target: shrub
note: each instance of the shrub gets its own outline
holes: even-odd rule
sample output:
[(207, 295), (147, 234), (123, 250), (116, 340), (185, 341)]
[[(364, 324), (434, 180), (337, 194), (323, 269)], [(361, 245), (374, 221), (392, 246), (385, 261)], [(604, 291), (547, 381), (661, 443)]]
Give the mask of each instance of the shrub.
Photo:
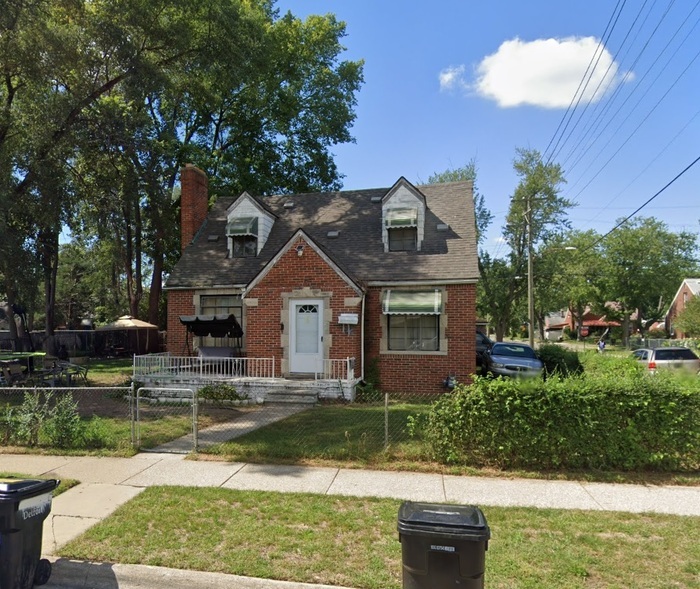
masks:
[(54, 406), (47, 413), (47, 418), (43, 424), (42, 431), (46, 437), (48, 445), (62, 449), (79, 447), (82, 446), (82, 436), (84, 429), (78, 410), (78, 403), (73, 398), (72, 394), (68, 392), (58, 396)]
[(226, 404), (247, 399), (247, 396), (239, 394), (234, 386), (226, 383), (219, 383), (202, 386), (198, 391), (198, 397), (203, 400), (211, 402), (218, 406), (222, 406)]
[(538, 350), (538, 354), (543, 363), (545, 377), (557, 374), (561, 376), (567, 376), (581, 373), (584, 367), (581, 363), (577, 352), (555, 344), (547, 344), (541, 346)]
[(363, 403), (376, 403), (382, 401), (384, 396), (381, 390), (379, 363), (379, 359), (376, 357), (366, 362), (364, 380), (356, 386), (356, 394), (355, 401)]
[(435, 458), (445, 463), (476, 466), (495, 466), (501, 468), (642, 470), (693, 470), (700, 467), (700, 395), (696, 384), (671, 374), (651, 376), (635, 370), (607, 373), (587, 373), (570, 378), (552, 377), (546, 380), (524, 381), (476, 378), (471, 386), (459, 385), (452, 394), (441, 397), (433, 406), (423, 427)]
[(14, 438), (16, 442), (32, 447), (38, 445), (39, 441), (39, 434), (41, 429), (49, 415), (49, 403), (52, 397), (51, 392), (44, 395), (38, 392), (26, 393), (22, 405), (16, 410), (16, 430), (14, 434)]

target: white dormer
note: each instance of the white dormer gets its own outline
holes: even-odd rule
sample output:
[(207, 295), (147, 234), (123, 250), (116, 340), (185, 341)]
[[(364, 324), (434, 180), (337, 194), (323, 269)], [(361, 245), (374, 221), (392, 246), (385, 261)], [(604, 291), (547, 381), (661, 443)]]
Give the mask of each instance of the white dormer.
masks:
[(258, 202), (245, 191), (227, 210), (226, 234), (228, 243), (228, 257), (253, 257), (258, 255), (266, 242), (274, 223), (274, 216), (260, 206)]
[(402, 177), (397, 182), (382, 199), (382, 237), (385, 252), (394, 251), (420, 251), (424, 236), (425, 216), (426, 210), (425, 197), (412, 184)]

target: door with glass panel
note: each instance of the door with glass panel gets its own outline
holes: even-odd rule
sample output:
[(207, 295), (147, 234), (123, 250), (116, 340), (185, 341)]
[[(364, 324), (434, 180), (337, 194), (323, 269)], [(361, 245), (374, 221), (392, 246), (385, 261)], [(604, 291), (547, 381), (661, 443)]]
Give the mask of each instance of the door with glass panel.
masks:
[(323, 301), (315, 299), (305, 299), (290, 301), (290, 373), (310, 373), (323, 372), (323, 331), (322, 327), (323, 307)]

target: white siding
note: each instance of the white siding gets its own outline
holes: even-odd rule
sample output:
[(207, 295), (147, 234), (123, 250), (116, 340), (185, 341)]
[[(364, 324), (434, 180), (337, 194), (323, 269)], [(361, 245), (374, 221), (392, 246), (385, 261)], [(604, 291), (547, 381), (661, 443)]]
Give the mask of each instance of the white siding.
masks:
[[(237, 218), (246, 217), (258, 217), (258, 230), (257, 253), (259, 254), (266, 242), (270, 234), (274, 221), (273, 217), (262, 211), (248, 195), (244, 193), (227, 212), (227, 221)], [(231, 255), (231, 245), (229, 239), (229, 255)]]
[(383, 204), (382, 211), (382, 238), (384, 245), (385, 252), (389, 252), (389, 246), (388, 231), (386, 227), (387, 210), (396, 209), (408, 208), (417, 209), (417, 250), (420, 251), (424, 237), (425, 215), (425, 209), (424, 202), (419, 198), (406, 186), (399, 186), (394, 194)]

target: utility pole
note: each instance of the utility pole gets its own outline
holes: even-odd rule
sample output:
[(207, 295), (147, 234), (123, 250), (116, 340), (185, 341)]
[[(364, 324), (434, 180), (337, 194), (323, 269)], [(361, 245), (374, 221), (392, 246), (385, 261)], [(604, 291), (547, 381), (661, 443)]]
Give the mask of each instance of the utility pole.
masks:
[(534, 348), (534, 334), (535, 320), (534, 297), (533, 255), (532, 242), (532, 225), (531, 220), (532, 208), (531, 197), (528, 195), (527, 208), (525, 213), (526, 223), (528, 260), (527, 258), (527, 275), (528, 297), (528, 323), (529, 345)]

